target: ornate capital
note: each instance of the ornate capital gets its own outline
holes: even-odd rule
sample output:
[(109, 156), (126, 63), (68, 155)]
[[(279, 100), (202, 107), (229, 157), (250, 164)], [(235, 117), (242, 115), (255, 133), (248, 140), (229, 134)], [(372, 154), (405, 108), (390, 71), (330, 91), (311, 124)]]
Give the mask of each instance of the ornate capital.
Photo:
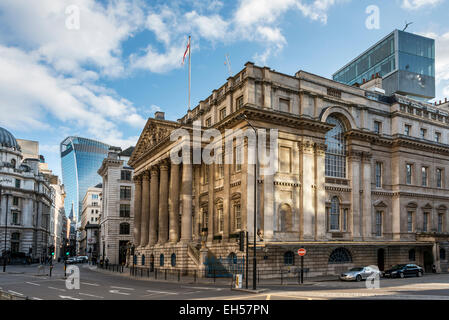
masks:
[(169, 170), (169, 166), (170, 164), (168, 159), (164, 159), (160, 161), (159, 165), (159, 169), (162, 171), (167, 171)]
[(143, 172), (142, 177), (142, 181), (149, 181), (150, 179), (150, 172), (147, 170)]
[(302, 141), (298, 142), (298, 147), (301, 152), (306, 153), (314, 153), (314, 149), (315, 149), (313, 140), (311, 141), (305, 140), (307, 141)]
[(154, 165), (156, 166), (152, 166), (150, 169), (150, 172), (151, 176), (157, 176), (159, 174), (159, 170), (158, 166)]
[(319, 155), (325, 155), (327, 149), (327, 145), (324, 143), (315, 143), (314, 145), (315, 153), (317, 153)]
[(133, 182), (138, 185), (138, 184), (142, 184), (142, 181), (143, 175), (134, 175), (133, 178)]
[(351, 160), (356, 161), (360, 161), (362, 157), (363, 153), (363, 152), (356, 150), (351, 150), (348, 154), (348, 158)]

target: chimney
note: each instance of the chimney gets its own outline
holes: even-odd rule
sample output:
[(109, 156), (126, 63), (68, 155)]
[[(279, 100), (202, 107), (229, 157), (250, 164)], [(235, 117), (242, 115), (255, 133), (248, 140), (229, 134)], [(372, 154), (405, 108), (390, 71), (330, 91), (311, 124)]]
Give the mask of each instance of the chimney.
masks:
[(160, 111), (156, 111), (158, 112), (155, 112), (154, 118), (158, 120), (165, 120), (165, 113)]

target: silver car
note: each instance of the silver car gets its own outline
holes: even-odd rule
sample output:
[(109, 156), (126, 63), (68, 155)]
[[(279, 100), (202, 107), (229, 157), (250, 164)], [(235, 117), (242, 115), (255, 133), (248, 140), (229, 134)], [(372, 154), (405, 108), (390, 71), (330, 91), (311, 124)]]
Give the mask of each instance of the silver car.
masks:
[(347, 281), (357, 281), (366, 280), (369, 276), (374, 275), (376, 275), (380, 277), (381, 273), (378, 268), (370, 267), (372, 266), (369, 266), (365, 267), (357, 267), (353, 268), (346, 272), (341, 274), (340, 276), (340, 280)]

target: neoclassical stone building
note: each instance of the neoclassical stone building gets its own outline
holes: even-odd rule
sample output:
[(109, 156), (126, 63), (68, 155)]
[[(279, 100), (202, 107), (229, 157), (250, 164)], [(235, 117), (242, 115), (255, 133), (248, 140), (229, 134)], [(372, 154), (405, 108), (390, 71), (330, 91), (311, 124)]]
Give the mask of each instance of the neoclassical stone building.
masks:
[[(205, 255), (219, 257), (244, 257), (245, 253), (239, 251), (236, 238), (239, 231), (246, 229), (253, 238), (254, 165), (247, 163), (248, 138), (242, 141), (243, 153), (234, 152), (232, 160), (243, 156), (243, 163), (223, 164), (175, 164), (170, 161), (170, 150), (179, 147), (179, 140), (171, 141), (170, 134), (176, 129), (185, 129), (193, 137), (193, 122), (200, 120), (203, 132), (213, 127), (224, 134), (226, 129), (252, 130), (250, 124), (260, 130), (277, 129), (277, 171), (273, 174), (257, 173), (257, 222), (258, 268), (267, 272), (300, 265), (295, 251), (303, 245), (308, 251), (304, 264), (310, 275), (336, 274), (351, 266), (376, 265), (383, 269), (398, 263), (416, 263), (430, 270), (435, 263), (437, 270), (448, 270), (447, 251), (449, 247), (449, 107), (447, 103), (432, 106), (397, 95), (387, 97), (371, 86), (379, 86), (379, 78), (360, 87), (348, 86), (301, 70), (293, 76), (247, 63), (243, 69), (177, 122), (164, 120), (161, 114), (148, 120), (129, 162), (134, 169), (135, 192), (134, 201), (134, 232), (137, 266), (202, 270)], [(201, 239), (207, 232), (204, 250), (199, 251)], [(210, 139), (204, 139), (199, 144), (204, 150)], [(234, 148), (240, 147), (235, 139)]]

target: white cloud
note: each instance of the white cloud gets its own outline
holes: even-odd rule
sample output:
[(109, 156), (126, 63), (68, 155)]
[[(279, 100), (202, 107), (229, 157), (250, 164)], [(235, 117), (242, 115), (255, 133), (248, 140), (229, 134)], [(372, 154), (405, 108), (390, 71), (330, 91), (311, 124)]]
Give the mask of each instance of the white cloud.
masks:
[(67, 125), (83, 131), (87, 135), (109, 143), (128, 143), (129, 139), (123, 138), (123, 134), (118, 129), (118, 125), (126, 124), (140, 128), (146, 123), (129, 101), (106, 93), (111, 91), (106, 89), (100, 90), (94, 90), (101, 87), (86, 85), (78, 79), (55, 74), (50, 68), (42, 65), (35, 56), (16, 48), (11, 48), (0, 45), (0, 101), (2, 110), (1, 125), (12, 129), (22, 130), (45, 129), (51, 131), (55, 129), (50, 123), (49, 119), (54, 118)]
[(402, 2), (402, 6), (404, 9), (411, 10), (415, 10), (420, 9), (423, 7), (432, 7), (437, 5), (443, 2), (443, 0), (403, 0)]

